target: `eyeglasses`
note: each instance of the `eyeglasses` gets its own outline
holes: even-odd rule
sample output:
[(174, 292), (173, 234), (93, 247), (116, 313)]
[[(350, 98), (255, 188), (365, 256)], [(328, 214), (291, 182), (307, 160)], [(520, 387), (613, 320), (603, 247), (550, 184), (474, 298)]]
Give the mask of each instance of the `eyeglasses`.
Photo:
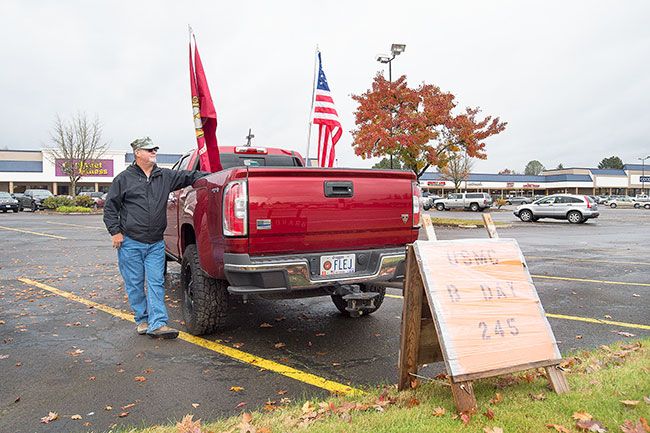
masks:
[(158, 148), (156, 147), (157, 148), (149, 149), (143, 149), (141, 150), (145, 150), (150, 153), (155, 152), (157, 153), (158, 152)]

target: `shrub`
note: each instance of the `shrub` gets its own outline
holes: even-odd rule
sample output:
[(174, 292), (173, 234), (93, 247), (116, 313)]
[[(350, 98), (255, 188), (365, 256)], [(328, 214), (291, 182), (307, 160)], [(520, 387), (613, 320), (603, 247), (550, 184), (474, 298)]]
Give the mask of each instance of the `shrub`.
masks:
[(65, 213), (91, 213), (91, 209), (87, 207), (77, 206), (61, 206), (56, 209), (56, 212)]
[(48, 209), (56, 209), (62, 206), (73, 206), (75, 203), (73, 199), (69, 197), (64, 195), (56, 196), (47, 197), (43, 202), (43, 206)]
[(95, 202), (90, 196), (84, 195), (80, 195), (75, 198), (75, 205), (78, 206), (87, 208), (91, 208), (95, 206)]

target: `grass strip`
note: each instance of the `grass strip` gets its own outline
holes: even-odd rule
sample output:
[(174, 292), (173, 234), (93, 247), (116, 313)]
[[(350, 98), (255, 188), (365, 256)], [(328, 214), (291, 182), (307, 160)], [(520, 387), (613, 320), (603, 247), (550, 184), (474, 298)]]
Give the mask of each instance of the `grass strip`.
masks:
[(650, 337), (632, 343), (623, 342), (589, 351), (578, 352), (565, 359), (563, 364), (571, 389), (568, 394), (558, 395), (551, 391), (542, 369), (475, 381), (474, 386), (479, 411), (469, 416), (455, 413), (451, 392), (444, 377), (416, 385), (414, 389), (398, 392), (393, 385), (369, 389), (364, 397), (333, 397), (324, 401), (299, 401), (291, 402), (274, 395), (260, 412), (220, 420), (201, 426), (199, 430), (189, 428), (191, 421), (185, 419), (185, 430), (176, 425), (141, 428), (120, 428), (118, 432), (146, 433), (225, 432), (299, 432), (322, 433), (347, 432), (484, 432), (489, 433), (508, 432), (581, 432), (576, 418), (590, 419), (612, 432), (620, 431), (625, 422), (642, 423), (650, 417)]

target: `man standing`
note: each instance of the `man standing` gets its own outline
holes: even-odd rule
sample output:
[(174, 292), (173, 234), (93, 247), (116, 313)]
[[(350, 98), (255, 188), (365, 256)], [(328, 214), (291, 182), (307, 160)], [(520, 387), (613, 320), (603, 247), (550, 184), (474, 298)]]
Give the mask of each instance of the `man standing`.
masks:
[[(158, 148), (148, 136), (131, 142), (136, 161), (113, 179), (106, 200), (104, 210), (104, 222), (112, 238), (113, 247), (118, 250), (118, 261), (120, 272), (124, 280), (129, 302), (134, 312), (138, 335), (148, 334), (153, 337), (172, 339), (178, 337), (178, 331), (168, 326), (168, 318), (164, 297), (164, 277), (165, 255), (163, 235), (167, 224), (166, 215), (166, 206), (169, 193), (193, 184), (199, 178), (210, 173), (195, 171), (177, 171), (158, 167), (155, 162)], [(144, 287), (145, 278), (147, 283), (147, 292)]]

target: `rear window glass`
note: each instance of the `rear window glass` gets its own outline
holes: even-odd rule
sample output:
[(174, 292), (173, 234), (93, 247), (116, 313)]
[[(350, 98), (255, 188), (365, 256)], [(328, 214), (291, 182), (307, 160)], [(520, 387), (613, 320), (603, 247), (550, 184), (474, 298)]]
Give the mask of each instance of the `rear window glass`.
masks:
[(573, 197), (567, 197), (568, 203), (583, 203), (585, 202), (581, 199)]
[(483, 194), (479, 193), (468, 193), (467, 196), (467, 198), (483, 198)]
[(229, 153), (220, 154), (221, 163), (224, 169), (235, 167), (247, 166), (248, 167), (270, 166), (277, 167), (291, 167), (300, 166), (297, 159), (288, 155), (267, 155), (263, 156), (241, 155)]

